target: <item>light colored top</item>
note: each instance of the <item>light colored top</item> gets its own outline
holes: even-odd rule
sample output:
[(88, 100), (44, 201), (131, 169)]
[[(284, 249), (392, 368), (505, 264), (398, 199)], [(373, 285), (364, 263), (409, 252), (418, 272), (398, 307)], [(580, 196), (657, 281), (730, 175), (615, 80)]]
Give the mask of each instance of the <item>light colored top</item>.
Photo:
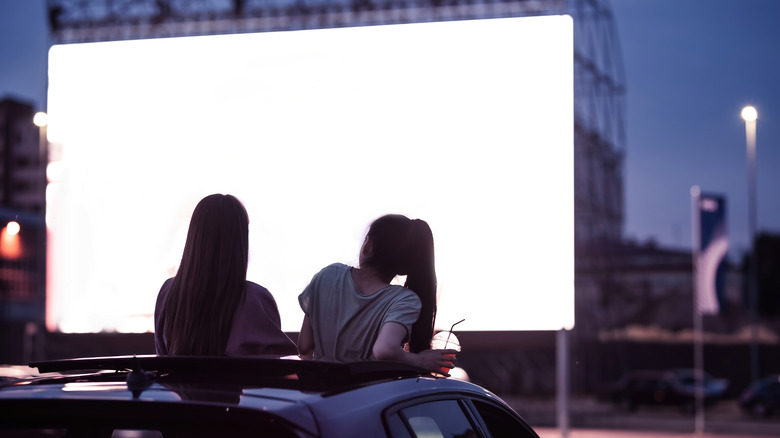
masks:
[[(267, 289), (255, 283), (247, 281), (244, 300), (236, 311), (232, 324), (225, 352), (226, 356), (270, 355), (277, 356), (297, 355), (297, 348), (294, 342), (281, 330), (280, 315), (274, 298)], [(165, 309), (165, 304), (173, 282), (172, 277), (164, 283), (158, 295), (155, 310), (155, 347), (158, 355), (167, 355), (168, 351), (162, 316)]]
[(421, 308), (421, 301), (413, 291), (398, 285), (390, 285), (370, 295), (361, 295), (351, 276), (351, 267), (340, 263), (335, 263), (323, 269), (313, 277), (310, 283), (298, 297), (301, 308), (311, 321), (314, 344), (314, 358), (341, 362), (373, 359), (373, 346), (383, 325), (389, 322), (394, 322), (405, 326), (408, 338), (413, 323), (417, 321)]

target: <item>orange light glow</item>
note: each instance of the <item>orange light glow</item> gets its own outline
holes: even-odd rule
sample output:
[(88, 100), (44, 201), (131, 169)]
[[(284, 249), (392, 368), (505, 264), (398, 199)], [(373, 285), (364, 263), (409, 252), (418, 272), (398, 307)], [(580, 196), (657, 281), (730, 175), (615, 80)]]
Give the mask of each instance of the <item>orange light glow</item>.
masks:
[(6, 229), (9, 235), (17, 235), (20, 231), (20, 227), (19, 223), (15, 221), (12, 221), (7, 224)]
[(7, 224), (0, 232), (0, 256), (5, 259), (14, 260), (20, 258), (22, 254), (22, 248), (19, 234), (20, 228), (19, 223), (12, 221)]

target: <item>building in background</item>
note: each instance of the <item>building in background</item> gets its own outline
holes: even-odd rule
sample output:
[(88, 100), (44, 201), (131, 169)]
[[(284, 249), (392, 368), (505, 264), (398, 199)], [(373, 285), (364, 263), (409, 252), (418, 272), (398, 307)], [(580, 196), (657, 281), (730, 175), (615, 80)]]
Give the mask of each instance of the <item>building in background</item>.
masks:
[[(780, 235), (769, 233), (760, 233), (756, 239), (757, 257), (757, 263), (758, 301), (757, 303), (759, 315), (770, 318), (780, 318), (780, 268)], [(747, 265), (751, 260), (745, 259), (745, 272), (747, 272)]]
[(33, 123), (34, 115), (34, 109), (32, 105), (12, 98), (5, 98), (0, 101), (0, 169), (0, 206), (29, 213), (43, 215), (45, 208), (45, 174), (46, 154), (41, 142), (41, 129)]
[(45, 316), (45, 259), (46, 237), (44, 217), (45, 211), (45, 183), (46, 149), (41, 137), (41, 129), (33, 123), (34, 111), (31, 104), (5, 97), (0, 103), (0, 187), (0, 363), (24, 363), (39, 357), (42, 346), (40, 334)]

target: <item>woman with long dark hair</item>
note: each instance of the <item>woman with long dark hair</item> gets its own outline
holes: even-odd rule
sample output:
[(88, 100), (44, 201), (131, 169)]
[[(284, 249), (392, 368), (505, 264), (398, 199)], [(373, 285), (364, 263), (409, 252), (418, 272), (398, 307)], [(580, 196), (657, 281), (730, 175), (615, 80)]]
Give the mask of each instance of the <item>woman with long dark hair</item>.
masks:
[(280, 318), (276, 302), (268, 290), (257, 284), (246, 280), (248, 261), (248, 215), (242, 203), (232, 195), (213, 194), (201, 200), (193, 212), (180, 266), (176, 275), (164, 283), (158, 295), (155, 311), (155, 344), (158, 355), (290, 355), (298, 353), (295, 344), (281, 330)]
[[(327, 360), (346, 361), (378, 359), (403, 361), (440, 374), (443, 368), (452, 368), (454, 350), (430, 350), (436, 311), (436, 277), (434, 259), (433, 235), (427, 223), (419, 219), (412, 220), (402, 215), (393, 214), (380, 217), (371, 224), (360, 253), (359, 267), (352, 267), (339, 263), (332, 264), (317, 273), (299, 297), (299, 303), (305, 315), (298, 342), (300, 356)], [(390, 284), (397, 275), (406, 275), (405, 286)], [(408, 351), (403, 347), (408, 341)]]

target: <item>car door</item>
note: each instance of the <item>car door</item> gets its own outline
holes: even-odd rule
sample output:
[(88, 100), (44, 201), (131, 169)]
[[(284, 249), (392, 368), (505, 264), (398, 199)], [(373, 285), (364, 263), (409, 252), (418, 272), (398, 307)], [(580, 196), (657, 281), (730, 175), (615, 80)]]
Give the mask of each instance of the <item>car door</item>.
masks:
[(475, 438), (481, 437), (500, 438), (506, 437), (521, 438), (538, 438), (537, 434), (518, 416), (502, 406), (487, 399), (483, 400), (478, 397), (460, 396), (447, 396), (414, 400), (395, 406), (385, 413), (385, 422), (388, 434), (392, 438)]
[(421, 437), (432, 438), (476, 438), (482, 436), (477, 432), (479, 426), (473, 422), (468, 407), (464, 405), (462, 400), (452, 397), (439, 397), (414, 400), (396, 406), (386, 413), (385, 418), (389, 436), (393, 438), (417, 438)]

